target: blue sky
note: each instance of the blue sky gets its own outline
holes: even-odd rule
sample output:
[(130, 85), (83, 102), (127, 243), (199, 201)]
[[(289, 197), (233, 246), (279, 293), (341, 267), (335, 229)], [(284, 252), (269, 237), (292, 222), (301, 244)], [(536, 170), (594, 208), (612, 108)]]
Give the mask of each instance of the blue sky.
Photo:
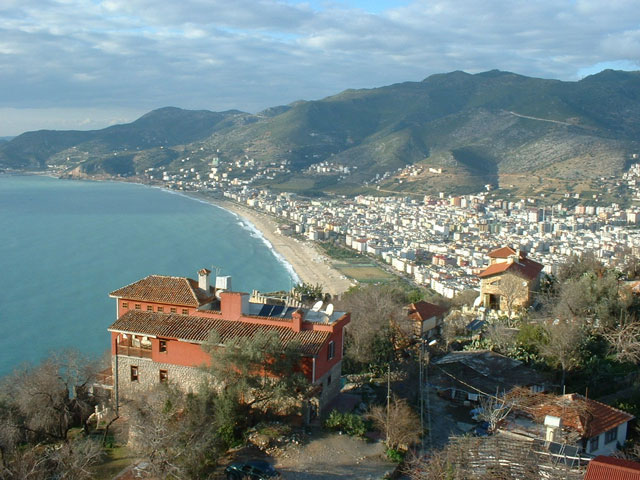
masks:
[(130, 121), (152, 109), (167, 106), (218, 111), (235, 108), (250, 112), (303, 99), (318, 99), (351, 88), (369, 88), (404, 81), (419, 81), (432, 74), (460, 70), (475, 73), (495, 68), (538, 77), (576, 80), (605, 68), (640, 69), (640, 10), (636, 0), (435, 0), (310, 0), (178, 0), (1, 0), (0, 5), (0, 137), (38, 129), (90, 129)]

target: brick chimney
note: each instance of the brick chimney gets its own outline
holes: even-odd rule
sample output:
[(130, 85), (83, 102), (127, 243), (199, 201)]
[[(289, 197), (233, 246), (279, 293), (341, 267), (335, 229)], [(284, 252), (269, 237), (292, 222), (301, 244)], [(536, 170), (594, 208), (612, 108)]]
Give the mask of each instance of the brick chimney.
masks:
[(302, 324), (304, 315), (304, 311), (302, 309), (298, 309), (292, 313), (292, 330), (295, 332), (300, 332), (302, 328)]
[(224, 319), (229, 320), (238, 320), (240, 316), (249, 312), (249, 293), (237, 292), (221, 291), (220, 296), (221, 312)]

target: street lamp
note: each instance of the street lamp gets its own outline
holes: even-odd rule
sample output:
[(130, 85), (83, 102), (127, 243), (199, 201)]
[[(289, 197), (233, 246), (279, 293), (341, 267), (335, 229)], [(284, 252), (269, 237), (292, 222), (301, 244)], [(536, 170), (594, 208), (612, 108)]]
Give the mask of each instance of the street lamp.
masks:
[[(429, 388), (428, 381), (428, 360), (427, 363), (427, 369), (424, 368), (424, 357), (425, 343), (428, 339), (421, 338), (419, 378), (420, 384), (420, 416), (422, 433), (424, 433), (424, 389), (425, 382), (427, 387), (427, 416), (428, 424), (429, 444), (430, 450), (432, 447), (431, 421), (430, 408)], [(427, 343), (428, 347), (435, 345), (438, 341), (433, 339)], [(422, 436), (422, 452), (424, 455), (424, 434)], [(429, 359), (428, 355), (427, 359)]]

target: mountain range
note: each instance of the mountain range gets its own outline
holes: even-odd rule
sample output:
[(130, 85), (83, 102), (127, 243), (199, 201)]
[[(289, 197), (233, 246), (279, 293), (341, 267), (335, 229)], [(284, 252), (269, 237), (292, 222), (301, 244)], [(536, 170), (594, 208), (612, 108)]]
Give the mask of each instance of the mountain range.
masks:
[[(459, 71), (433, 75), (420, 82), (408, 82), (372, 89), (349, 90), (317, 101), (301, 101), (252, 114), (235, 110), (223, 112), (193, 111), (169, 107), (155, 110), (131, 123), (93, 131), (30, 131), (0, 145), (0, 168), (39, 170), (55, 165), (65, 171), (86, 176), (139, 176), (145, 169), (163, 167), (169, 172), (185, 166), (201, 167), (214, 156), (223, 162), (249, 158), (266, 165), (287, 161), (289, 172), (264, 182), (273, 188), (314, 193), (324, 192), (353, 193), (370, 187), (377, 175), (377, 190), (422, 193), (445, 188), (461, 192), (478, 190), (488, 185), (519, 189), (524, 192), (538, 184), (553, 189), (584, 184), (585, 188), (601, 177), (619, 176), (628, 166), (634, 153), (640, 152), (640, 73), (607, 70), (575, 82), (541, 79), (495, 70), (473, 75)], [(322, 161), (349, 168), (349, 174), (309, 175), (306, 168)]]

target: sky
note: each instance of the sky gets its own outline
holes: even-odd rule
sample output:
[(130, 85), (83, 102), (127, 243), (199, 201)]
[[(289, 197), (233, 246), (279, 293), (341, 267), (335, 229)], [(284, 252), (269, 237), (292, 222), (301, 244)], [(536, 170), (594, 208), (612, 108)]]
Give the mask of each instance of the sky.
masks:
[(349, 88), (371, 88), (407, 81), (419, 81), (432, 74), (461, 70), (471, 73), (497, 69), (538, 77), (575, 81), (606, 68), (640, 71), (640, 9), (636, 0), (285, 0), (0, 0), (0, 138), (38, 129), (93, 129), (132, 121), (148, 111), (165, 106), (220, 111), (231, 109), (256, 112), (268, 107), (323, 98)]

